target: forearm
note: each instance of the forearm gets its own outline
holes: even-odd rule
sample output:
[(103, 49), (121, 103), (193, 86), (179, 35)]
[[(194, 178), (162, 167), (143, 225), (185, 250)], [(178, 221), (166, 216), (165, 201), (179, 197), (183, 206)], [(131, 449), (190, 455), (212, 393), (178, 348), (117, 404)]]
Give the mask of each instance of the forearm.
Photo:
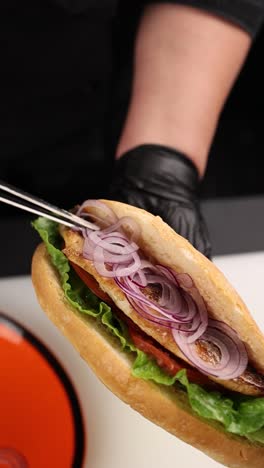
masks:
[(222, 107), (247, 55), (251, 42), (249, 34), (237, 26), (218, 17), (194, 8), (171, 4), (161, 4), (147, 7), (141, 21), (136, 40), (135, 48), (133, 84), (131, 100), (125, 124), (117, 150), (117, 157), (137, 145), (145, 143), (156, 143), (173, 147), (186, 154), (196, 165), (201, 175), (204, 171), (211, 143)]

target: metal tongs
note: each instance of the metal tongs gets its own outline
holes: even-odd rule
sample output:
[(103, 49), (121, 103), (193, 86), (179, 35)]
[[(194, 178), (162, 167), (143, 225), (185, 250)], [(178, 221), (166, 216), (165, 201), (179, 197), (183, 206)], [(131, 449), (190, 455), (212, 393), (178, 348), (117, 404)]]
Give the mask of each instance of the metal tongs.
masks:
[[(69, 227), (74, 228), (86, 227), (87, 228), (91, 228), (91, 223), (88, 221), (66, 210), (57, 207), (39, 198), (21, 190), (0, 180), (0, 202), (8, 204), (21, 209), (44, 217)], [(101, 229), (94, 225), (93, 225), (94, 230)]]

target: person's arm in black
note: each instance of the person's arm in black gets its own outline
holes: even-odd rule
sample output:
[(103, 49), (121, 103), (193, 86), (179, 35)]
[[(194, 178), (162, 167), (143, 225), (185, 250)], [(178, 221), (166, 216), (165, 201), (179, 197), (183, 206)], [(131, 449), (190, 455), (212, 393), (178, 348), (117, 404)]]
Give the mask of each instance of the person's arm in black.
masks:
[(175, 230), (189, 239), (196, 247), (209, 256), (210, 246), (200, 213), (197, 198), (199, 181), (203, 176), (206, 166), (208, 154), (222, 108), (251, 46), (252, 38), (248, 31), (236, 23), (202, 9), (171, 3), (160, 3), (146, 7), (139, 26), (135, 43), (133, 84), (130, 103), (126, 119), (116, 153), (116, 168), (110, 195), (114, 198), (145, 208), (167, 221)]

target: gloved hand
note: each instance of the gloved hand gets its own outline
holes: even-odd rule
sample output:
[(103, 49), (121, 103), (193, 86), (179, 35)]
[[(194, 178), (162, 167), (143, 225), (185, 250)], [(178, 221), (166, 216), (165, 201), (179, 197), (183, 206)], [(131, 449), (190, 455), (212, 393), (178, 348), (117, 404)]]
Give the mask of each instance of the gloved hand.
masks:
[(209, 258), (211, 254), (211, 247), (206, 226), (200, 212), (197, 196), (199, 185), (199, 178), (197, 169), (189, 159), (174, 149), (152, 144), (144, 144), (133, 149), (124, 154), (120, 159), (115, 162), (114, 174), (110, 189), (109, 198), (123, 202), (145, 209), (153, 214), (158, 215), (178, 233), (189, 240), (191, 244)]

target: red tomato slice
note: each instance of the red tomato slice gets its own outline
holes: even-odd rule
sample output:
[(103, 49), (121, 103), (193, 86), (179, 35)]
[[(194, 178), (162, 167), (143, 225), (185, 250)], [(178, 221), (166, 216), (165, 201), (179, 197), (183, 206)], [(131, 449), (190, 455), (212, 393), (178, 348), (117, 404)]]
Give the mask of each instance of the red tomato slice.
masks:
[(173, 376), (180, 370), (187, 367), (187, 375), (190, 381), (194, 382), (198, 384), (207, 385), (213, 385), (209, 379), (198, 371), (188, 368), (185, 363), (180, 363), (177, 359), (172, 357), (165, 351), (157, 347), (151, 339), (137, 331), (134, 327), (129, 327), (129, 332), (133, 342), (137, 348), (144, 352), (156, 360), (157, 364), (166, 371), (169, 375)]
[(182, 368), (178, 362), (172, 358), (164, 351), (159, 349), (149, 340), (144, 336), (143, 336), (133, 328), (129, 326), (129, 333), (132, 340), (136, 347), (147, 354), (154, 358), (159, 366), (166, 370), (169, 375), (173, 376)]
[(72, 262), (70, 262), (71, 265), (76, 272), (77, 274), (90, 290), (99, 298), (107, 304), (110, 305), (114, 305), (113, 301), (112, 300), (100, 287), (97, 281), (87, 272), (82, 268), (76, 264)]

